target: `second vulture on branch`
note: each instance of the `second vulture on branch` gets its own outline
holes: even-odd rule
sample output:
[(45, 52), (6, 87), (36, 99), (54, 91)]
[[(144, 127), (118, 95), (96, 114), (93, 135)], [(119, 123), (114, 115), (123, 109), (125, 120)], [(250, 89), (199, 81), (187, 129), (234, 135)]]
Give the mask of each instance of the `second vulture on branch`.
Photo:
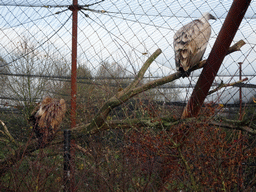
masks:
[(59, 99), (61, 100), (50, 98), (51, 97), (46, 97), (34, 110), (31, 115), (29, 119), (30, 123), (31, 121), (33, 125), (33, 130), (35, 133), (36, 137), (38, 140), (39, 147), (43, 147), (52, 140), (59, 127), (66, 112), (66, 104), (64, 99)]
[(195, 65), (199, 63), (199, 62), (202, 58), (207, 46), (211, 33), (211, 27), (208, 21), (208, 20), (212, 19), (217, 20), (214, 16), (209, 13), (204, 13), (201, 18), (193, 21), (187, 24), (177, 31), (174, 36), (174, 45), (175, 57), (176, 69), (179, 71), (185, 72), (184, 73), (183, 77), (189, 76), (190, 72), (189, 69)]

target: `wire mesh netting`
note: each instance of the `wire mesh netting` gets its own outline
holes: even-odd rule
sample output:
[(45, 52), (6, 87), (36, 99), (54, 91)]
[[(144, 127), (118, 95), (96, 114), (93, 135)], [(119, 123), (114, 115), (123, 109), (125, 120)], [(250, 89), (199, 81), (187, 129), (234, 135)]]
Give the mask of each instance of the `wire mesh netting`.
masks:
[[(68, 183), (64, 178), (63, 163), (63, 138), (62, 130), (70, 128), (71, 57), (72, 47), (72, 16), (72, 1), (38, 1), (0, 0), (0, 119), (2, 124), (0, 134), (1, 156), (1, 188), (13, 191), (55, 191), (66, 190), (67, 185), (74, 191), (206, 191), (238, 191), (255, 189), (255, 128), (254, 124), (255, 112), (255, 52), (256, 38), (255, 1), (251, 2), (232, 42), (231, 46), (243, 40), (245, 44), (237, 50), (227, 55), (223, 61), (200, 113), (197, 118), (180, 119), (182, 113), (200, 76), (202, 69), (192, 71), (189, 76), (184, 78), (180, 76), (173, 81), (168, 77), (178, 73), (175, 65), (174, 35), (184, 25), (199, 18), (206, 12), (211, 13), (217, 20), (209, 20), (212, 30), (202, 61), (208, 58), (233, 1), (163, 1), (159, 0), (139, 1), (120, 0), (78, 1), (78, 12), (77, 63), (76, 128), (72, 131), (71, 152), (71, 177)], [(33, 132), (35, 128), (29, 122), (33, 110), (46, 97), (66, 99), (67, 109), (65, 118), (49, 143), (42, 147), (37, 145), (38, 139)], [(152, 58), (151, 64), (147, 58)]]

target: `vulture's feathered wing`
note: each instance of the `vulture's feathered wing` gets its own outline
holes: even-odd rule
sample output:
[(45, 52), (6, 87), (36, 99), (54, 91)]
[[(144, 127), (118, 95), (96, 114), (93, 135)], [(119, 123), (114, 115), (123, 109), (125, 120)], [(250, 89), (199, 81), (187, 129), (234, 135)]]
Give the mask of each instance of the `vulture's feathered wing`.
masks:
[(202, 58), (207, 46), (211, 33), (211, 27), (208, 21), (208, 20), (213, 19), (217, 19), (209, 13), (204, 13), (201, 18), (193, 21), (187, 24), (177, 31), (174, 36), (174, 44), (175, 58), (176, 68), (178, 71), (182, 71), (186, 72), (192, 67), (197, 64)]
[(46, 144), (53, 139), (54, 134), (55, 134), (59, 127), (65, 114), (66, 110), (66, 104), (64, 99), (59, 99), (61, 100), (50, 98), (51, 97), (46, 97), (34, 110), (29, 118), (30, 122), (32, 122), (33, 126), (33, 130), (35, 133), (39, 143), (39, 146), (42, 146)]

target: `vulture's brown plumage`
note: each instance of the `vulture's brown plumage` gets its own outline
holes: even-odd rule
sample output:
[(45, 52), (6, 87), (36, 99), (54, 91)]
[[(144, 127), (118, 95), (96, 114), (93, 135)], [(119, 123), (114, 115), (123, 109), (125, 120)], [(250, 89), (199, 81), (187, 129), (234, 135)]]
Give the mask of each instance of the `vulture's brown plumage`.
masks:
[(33, 111), (29, 119), (31, 123), (32, 122), (33, 126), (33, 130), (38, 140), (39, 146), (43, 146), (52, 140), (61, 123), (66, 111), (66, 104), (64, 99), (55, 99), (48, 97), (46, 97)]
[(207, 46), (211, 33), (211, 27), (208, 21), (208, 20), (213, 19), (217, 19), (209, 13), (204, 13), (201, 18), (193, 21), (187, 24), (177, 31), (174, 36), (174, 45), (175, 57), (176, 69), (179, 71), (188, 72), (189, 75), (189, 69), (195, 65), (199, 63), (199, 62), (202, 58)]

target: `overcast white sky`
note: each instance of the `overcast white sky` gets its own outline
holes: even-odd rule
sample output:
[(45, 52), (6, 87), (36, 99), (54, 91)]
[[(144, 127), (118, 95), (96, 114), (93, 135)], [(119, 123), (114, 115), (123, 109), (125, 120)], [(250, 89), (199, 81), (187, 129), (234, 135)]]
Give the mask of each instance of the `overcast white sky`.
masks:
[[(138, 70), (143, 63), (156, 49), (161, 48), (163, 52), (151, 66), (147, 75), (154, 76), (162, 76), (170, 74), (175, 71), (173, 45), (173, 35), (181, 26), (201, 16), (201, 13), (210, 12), (218, 18), (217, 21), (210, 21), (213, 29), (209, 45), (205, 55), (206, 59), (223, 23), (232, 2), (231, 0), (179, 0), (146, 0), (142, 1), (126, 0), (107, 0), (88, 8), (96, 10), (98, 12), (86, 11), (82, 11), (90, 17), (86, 17), (83, 13), (79, 12), (78, 55), (78, 60), (80, 64), (86, 64), (93, 72), (97, 69), (102, 61), (116, 62), (126, 67), (130, 76), (134, 76), (134, 69)], [(61, 57), (69, 58), (71, 48), (71, 29), (72, 25), (71, 20), (67, 21), (72, 11), (68, 11), (58, 14), (53, 14), (59, 11), (63, 11), (67, 7), (39, 7), (42, 6), (63, 6), (71, 4), (70, 1), (36, 1), (29, 0), (25, 1), (19, 0), (0, 0), (0, 43), (0, 52), (2, 57), (7, 60), (14, 51), (18, 44), (22, 35), (29, 37), (34, 42), (38, 42), (39, 50), (43, 52), (48, 48), (55, 49), (57, 54)], [(236, 52), (226, 58), (218, 74), (227, 75), (237, 75), (238, 62), (244, 62), (243, 67), (243, 75), (254, 75), (256, 71), (255, 59), (256, 31), (256, 3), (254, 0), (250, 6), (234, 40), (235, 43), (241, 39), (245, 40), (247, 44), (242, 48), (241, 52)], [(188, 79), (179, 79), (176, 84), (196, 84), (197, 77)], [(237, 80), (237, 78), (218, 77), (216, 81), (224, 80), (224, 82)], [(97, 1), (84, 1), (79, 1), (79, 5), (91, 4)], [(249, 83), (256, 84), (255, 77), (249, 76)], [(12, 5), (23, 5), (18, 7)], [(107, 11), (104, 14), (101, 10)], [(147, 55), (141, 54), (147, 52)], [(200, 74), (195, 72), (194, 75)]]

